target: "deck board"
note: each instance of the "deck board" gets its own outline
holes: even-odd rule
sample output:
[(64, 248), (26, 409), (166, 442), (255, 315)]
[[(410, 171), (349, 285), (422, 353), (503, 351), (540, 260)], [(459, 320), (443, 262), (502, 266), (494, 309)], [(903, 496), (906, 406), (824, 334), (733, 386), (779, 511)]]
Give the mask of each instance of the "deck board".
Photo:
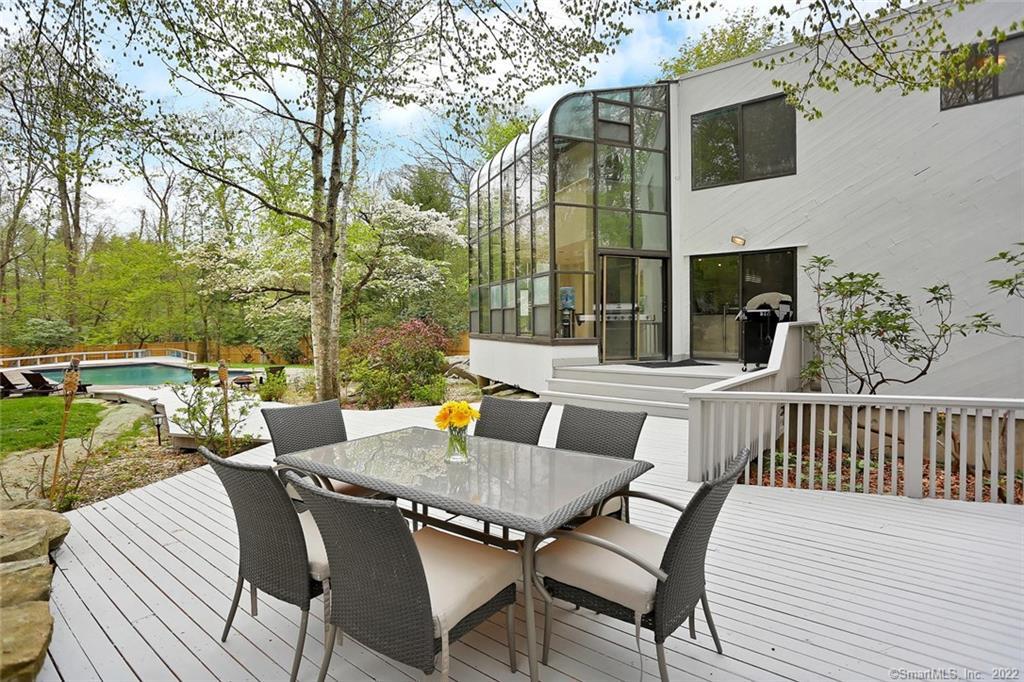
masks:
[[(708, 592), (725, 653), (716, 653), (699, 609), (696, 641), (690, 640), (685, 625), (665, 643), (672, 680), (886, 679), (890, 669), (960, 668), (982, 671), (984, 680), (993, 667), (1022, 667), (1024, 658), (1024, 510), (1005, 505), (737, 486), (722, 512), (707, 556)], [(227, 643), (219, 642), (237, 571), (237, 536), (230, 504), (214, 472), (203, 467), (67, 514), (74, 529), (56, 556), (53, 605), (56, 630), (41, 680), (282, 680), (287, 678), (299, 617), (298, 609), (261, 594), (259, 616), (252, 618), (244, 598)], [(540, 668), (543, 680), (658, 680), (655, 650), (648, 631), (642, 634), (639, 655), (632, 625), (556, 602), (550, 665)], [(516, 617), (519, 672), (508, 670), (504, 616), (496, 614), (452, 647), (452, 680), (526, 681), (525, 624), (521, 592)], [(656, 465), (633, 486), (685, 502), (697, 487), (686, 481), (686, 421), (649, 418), (636, 455)], [(334, 653), (329, 680), (411, 679), (417, 673), (348, 639)], [(432, 408), (345, 413), (349, 432), (353, 438), (412, 425), (430, 426)], [(300, 679), (314, 680), (324, 644), (321, 607), (318, 599), (312, 607)], [(671, 530), (676, 513), (639, 499), (631, 509), (633, 523), (665, 534)], [(541, 444), (553, 444), (560, 409), (555, 406), (543, 432)], [(238, 456), (245, 461), (270, 462), (270, 447), (264, 446)], [(455, 521), (476, 528), (480, 523), (460, 517)]]

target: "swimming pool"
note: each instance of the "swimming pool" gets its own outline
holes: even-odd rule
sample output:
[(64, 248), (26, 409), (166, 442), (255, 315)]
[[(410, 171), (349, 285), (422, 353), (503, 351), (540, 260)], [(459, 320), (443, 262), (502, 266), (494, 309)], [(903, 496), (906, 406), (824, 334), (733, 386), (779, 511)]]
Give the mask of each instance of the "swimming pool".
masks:
[[(81, 368), (81, 383), (101, 385), (149, 386), (167, 383), (181, 383), (192, 382), (192, 373), (188, 368), (155, 363), (139, 363), (135, 364), (94, 366)], [(57, 382), (62, 380), (64, 369), (42, 371), (41, 373), (51, 380)], [(230, 371), (232, 377), (247, 373), (242, 371)], [(211, 376), (216, 382), (216, 370), (211, 370)]]

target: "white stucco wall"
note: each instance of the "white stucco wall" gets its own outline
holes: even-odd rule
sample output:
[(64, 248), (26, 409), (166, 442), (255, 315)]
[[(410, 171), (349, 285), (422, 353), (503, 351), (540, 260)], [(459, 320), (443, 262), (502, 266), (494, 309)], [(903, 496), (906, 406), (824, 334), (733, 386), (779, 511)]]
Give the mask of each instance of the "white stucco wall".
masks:
[(546, 345), (470, 338), (470, 371), (493, 380), (507, 383), (534, 392), (539, 392), (547, 389), (547, 381), (553, 374), (553, 364), (556, 360), (577, 359), (582, 363), (592, 363), (597, 361), (597, 345)]
[[(690, 190), (690, 115), (775, 93), (772, 78), (795, 78), (807, 68), (797, 65), (772, 73), (756, 69), (747, 61), (688, 76), (673, 86), (672, 115), (673, 353), (682, 355), (689, 351), (689, 256), (743, 250), (730, 244), (730, 235), (744, 235), (747, 250), (798, 247), (798, 271), (813, 254), (831, 254), (839, 271), (879, 271), (891, 286), (916, 295), (923, 287), (943, 280), (952, 284), (959, 316), (982, 311), (993, 312), (1010, 332), (1024, 335), (1024, 305), (989, 293), (987, 282), (1008, 272), (987, 259), (1024, 238), (1024, 95), (940, 112), (938, 91), (906, 96), (843, 85), (841, 94), (812, 93), (824, 116), (815, 122), (797, 118), (797, 175), (696, 191)], [(930, 375), (916, 383), (889, 392), (1024, 397), (1024, 342), (987, 335), (958, 340)], [(1019, 19), (1019, 3), (988, 2), (949, 19), (946, 29), (952, 41), (970, 41), (976, 32)], [(798, 272), (798, 319), (811, 319), (815, 309), (806, 276)]]

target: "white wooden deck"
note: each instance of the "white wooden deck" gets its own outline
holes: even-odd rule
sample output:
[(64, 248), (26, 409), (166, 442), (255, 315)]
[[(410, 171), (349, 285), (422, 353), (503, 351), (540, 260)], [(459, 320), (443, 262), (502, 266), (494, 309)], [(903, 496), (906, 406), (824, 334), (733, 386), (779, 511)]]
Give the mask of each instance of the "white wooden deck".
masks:
[[(970, 670), (988, 680), (994, 668), (1024, 668), (1024, 509), (1002, 506), (736, 486), (721, 515), (708, 555), (709, 597), (726, 653), (717, 655), (699, 614), (697, 642), (688, 639), (685, 625), (666, 646), (673, 680), (904, 679), (899, 672), (954, 669), (962, 680)], [(237, 538), (229, 504), (214, 473), (205, 467), (70, 513), (73, 530), (58, 553), (52, 606), (57, 626), (41, 680), (272, 680), (285, 680), (297, 631), (298, 609), (262, 596), (257, 619), (240, 609), (227, 644), (218, 641), (236, 576)], [(643, 674), (631, 626), (591, 612), (557, 609), (550, 666), (541, 666), (542, 680), (657, 680), (657, 666), (649, 632), (643, 633)], [(503, 616), (494, 617), (452, 648), (452, 678), (459, 680), (526, 680), (525, 632), (521, 609), (518, 618), (520, 673), (507, 670)], [(695, 487), (685, 481), (686, 421), (650, 418), (637, 455), (657, 465), (635, 485), (684, 501)], [(405, 679), (417, 674), (346, 639), (334, 656), (329, 676), (334, 680)], [(429, 425), (434, 409), (345, 413), (352, 437), (414, 424)], [(319, 603), (313, 609), (301, 679), (314, 680), (323, 648)], [(675, 518), (661, 509), (636, 503), (632, 521), (667, 533)], [(554, 407), (541, 444), (553, 443), (559, 409)], [(268, 445), (242, 455), (245, 459), (270, 461)]]

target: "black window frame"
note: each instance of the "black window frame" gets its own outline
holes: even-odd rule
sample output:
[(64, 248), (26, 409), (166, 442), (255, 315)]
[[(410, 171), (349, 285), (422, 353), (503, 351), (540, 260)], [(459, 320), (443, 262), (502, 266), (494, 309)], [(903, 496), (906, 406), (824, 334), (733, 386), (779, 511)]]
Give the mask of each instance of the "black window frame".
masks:
[[(978, 80), (991, 80), (992, 88), (992, 96), (986, 98), (949, 105), (945, 103), (944, 94), (948, 87), (940, 85), (939, 92), (939, 111), (944, 111), (981, 104), (992, 101), (1024, 95), (1024, 90), (1007, 94), (999, 94), (999, 77), (1001, 73)], [(1018, 39), (1024, 40), (1024, 31), (1007, 35), (1003, 41), (989, 45), (992, 57), (998, 61), (999, 55), (999, 49), (1002, 44)], [(980, 48), (982, 42), (969, 44), (971, 49)]]
[[(743, 112), (744, 108), (757, 104), (776, 99), (785, 99), (786, 95), (782, 93), (773, 94), (696, 113), (691, 115), (690, 136), (691, 182), (691, 191), (696, 191), (713, 188), (796, 175), (798, 169), (796, 109), (790, 106), (794, 122), (793, 131), (793, 164), (792, 171), (783, 172), (749, 178), (745, 177)], [(693, 128), (696, 119), (700, 117), (719, 113), (731, 109), (737, 109), (737, 137), (738, 179), (719, 183), (696, 185), (696, 156), (693, 152), (694, 147)]]

